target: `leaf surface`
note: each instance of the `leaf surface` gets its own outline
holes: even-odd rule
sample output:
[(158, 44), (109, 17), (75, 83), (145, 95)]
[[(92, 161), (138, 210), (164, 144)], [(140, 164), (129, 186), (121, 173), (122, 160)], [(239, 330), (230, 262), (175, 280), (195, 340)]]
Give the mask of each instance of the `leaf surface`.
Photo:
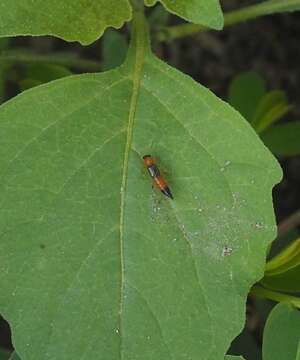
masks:
[(267, 321), (264, 332), (263, 341), (263, 360), (297, 360), (296, 358), (300, 337), (300, 312), (291, 306), (284, 304), (278, 304), (272, 311)]
[(0, 37), (27, 35), (53, 35), (68, 41), (78, 41), (86, 45), (91, 43), (99, 38), (107, 27), (111, 26), (116, 28), (120, 28), (124, 22), (130, 20), (131, 16), (131, 8), (128, 0), (63, 0), (65, 1), (57, 0), (2, 0), (0, 6)]
[[(172, 13), (176, 14), (184, 19), (193, 23), (200, 24), (219, 30), (223, 28), (224, 21), (222, 11), (218, 0), (196, 0), (192, 1), (180, 0), (175, 1), (171, 0), (160, 0), (164, 7)], [(156, 0), (145, 0), (145, 5), (151, 6), (158, 2)]]
[[(160, 61), (151, 54), (142, 33), (144, 29), (137, 28), (133, 44), (124, 65), (108, 72), (67, 77), (25, 92), (0, 108), (0, 237), (0, 310), (12, 327), (16, 350), (23, 360), (99, 359), (146, 360), (154, 359), (175, 360), (190, 359), (222, 360), (233, 339), (243, 328), (246, 296), (251, 285), (263, 276), (266, 248), (276, 233), (270, 189), (281, 179), (281, 168), (245, 120), (229, 106), (193, 80)], [(152, 186), (141, 159), (144, 154), (152, 154), (174, 193), (174, 201), (169, 200)]]

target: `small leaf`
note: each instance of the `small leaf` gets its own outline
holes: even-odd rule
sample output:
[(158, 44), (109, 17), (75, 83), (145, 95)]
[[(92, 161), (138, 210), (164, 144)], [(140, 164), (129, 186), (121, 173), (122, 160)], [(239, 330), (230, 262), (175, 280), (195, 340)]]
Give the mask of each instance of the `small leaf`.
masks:
[(102, 57), (102, 68), (104, 71), (112, 69), (120, 65), (124, 62), (128, 48), (128, 44), (124, 35), (112, 29), (108, 29), (103, 36), (102, 45), (103, 56)]
[(0, 36), (4, 37), (26, 35), (53, 35), (68, 41), (78, 41), (85, 45), (92, 43), (99, 38), (107, 27), (111, 26), (119, 29), (125, 22), (130, 20), (131, 16), (131, 9), (128, 0), (101, 0), (97, 1), (91, 0), (33, 0), (1, 0), (1, 11)]
[(279, 156), (292, 156), (300, 154), (300, 122), (291, 122), (274, 126), (268, 129), (261, 134), (261, 137), (266, 146), (275, 154)]
[(264, 79), (260, 75), (253, 71), (245, 72), (233, 78), (231, 82), (229, 88), (228, 102), (238, 111), (251, 123), (253, 120), (254, 114), (258, 105), (260, 101), (263, 97), (266, 92), (266, 88)]
[(299, 283), (300, 275), (300, 238), (291, 244), (277, 255), (269, 261), (267, 262), (266, 267), (265, 275), (261, 282), (264, 287), (274, 290), (289, 292), (296, 292), (300, 291), (300, 281)]
[(267, 262), (266, 266), (265, 275), (270, 276), (274, 276), (278, 274), (282, 273), (294, 267), (299, 265), (300, 261), (300, 239), (297, 239), (273, 258)]
[[(160, 0), (160, 1), (166, 9), (172, 13), (177, 15), (190, 22), (207, 26), (214, 29), (221, 30), (224, 24), (224, 20), (221, 8), (218, 0), (197, 0), (189, 2), (185, 0), (179, 0), (175, 1), (171, 0)], [(155, 0), (145, 0), (145, 4), (148, 6), (151, 6), (158, 2)]]
[(267, 113), (273, 108), (282, 103), (287, 104), (288, 102), (286, 95), (283, 91), (279, 90), (273, 90), (264, 95), (259, 104), (255, 110), (254, 124), (257, 125), (260, 121), (265, 115)]
[(253, 126), (257, 132), (261, 133), (262, 132), (271, 125), (277, 121), (291, 110), (291, 105), (289, 105), (287, 98), (284, 92), (278, 90), (274, 90), (265, 95), (261, 100), (256, 110), (253, 121)]
[(263, 360), (295, 360), (296, 358), (297, 350), (300, 338), (300, 313), (294, 307), (284, 304), (278, 304), (272, 311), (268, 319), (264, 330), (263, 341)]
[(259, 124), (256, 129), (258, 133), (262, 133), (264, 131), (271, 125), (279, 120), (289, 112), (292, 108), (292, 106), (288, 104), (278, 104), (277, 106), (271, 109), (270, 110), (261, 120)]
[[(180, 360), (186, 358), (216, 360), (223, 359), (231, 341), (240, 332), (245, 320), (245, 302), (250, 286), (262, 277), (267, 246), (274, 239), (276, 232), (272, 203), (271, 188), (281, 177), (281, 170), (276, 160), (261, 142), (251, 127), (239, 114), (205, 88), (153, 56), (150, 52), (144, 26), (136, 19), (138, 26), (125, 64), (108, 72), (67, 77), (25, 92), (0, 107), (0, 265), (0, 310), (11, 325), (15, 346), (22, 360), (40, 359), (63, 360), (75, 359), (149, 359)], [(168, 200), (158, 191), (152, 189), (151, 181), (144, 168), (142, 157), (146, 154), (154, 155), (172, 190), (175, 200)]]

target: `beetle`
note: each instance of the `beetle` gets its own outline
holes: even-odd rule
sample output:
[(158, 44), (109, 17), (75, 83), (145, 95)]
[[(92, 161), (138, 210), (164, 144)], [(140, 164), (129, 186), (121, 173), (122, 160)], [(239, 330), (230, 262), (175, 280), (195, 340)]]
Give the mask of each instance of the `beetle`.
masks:
[(150, 175), (158, 189), (166, 196), (171, 199), (173, 199), (173, 196), (169, 187), (167, 183), (161, 174), (155, 162), (154, 158), (150, 155), (144, 155), (143, 158), (144, 163), (148, 170), (149, 175)]

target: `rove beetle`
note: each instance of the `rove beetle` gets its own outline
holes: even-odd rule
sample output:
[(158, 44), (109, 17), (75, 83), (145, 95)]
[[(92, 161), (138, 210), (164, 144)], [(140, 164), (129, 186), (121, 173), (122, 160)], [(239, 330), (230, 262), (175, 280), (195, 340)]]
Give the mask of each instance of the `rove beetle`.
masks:
[(166, 182), (160, 173), (159, 169), (155, 163), (155, 161), (151, 155), (144, 155), (143, 158), (144, 163), (148, 170), (149, 174), (154, 181), (154, 182), (159, 190), (166, 196), (171, 199), (173, 199), (173, 196)]

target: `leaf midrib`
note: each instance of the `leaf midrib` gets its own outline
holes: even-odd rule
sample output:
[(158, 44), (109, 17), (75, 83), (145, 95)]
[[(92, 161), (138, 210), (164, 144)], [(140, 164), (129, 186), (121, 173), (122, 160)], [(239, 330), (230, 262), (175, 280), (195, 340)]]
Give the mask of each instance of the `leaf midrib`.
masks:
[(134, 63), (132, 69), (132, 79), (133, 83), (131, 101), (130, 101), (128, 121), (126, 140), (123, 163), (122, 177), (120, 193), (121, 194), (120, 209), (120, 232), (119, 236), (120, 240), (120, 252), (121, 274), (120, 298), (119, 317), (119, 324), (120, 348), (120, 359), (122, 359), (122, 348), (123, 326), (122, 321), (124, 290), (125, 274), (124, 251), (124, 230), (126, 197), (126, 193), (128, 173), (129, 154), (131, 149), (135, 116), (137, 105), (142, 74), (143, 70), (145, 55), (148, 39), (146, 35), (143, 19), (136, 19), (136, 27), (134, 35), (133, 33), (132, 47), (129, 51), (129, 53), (134, 51)]

